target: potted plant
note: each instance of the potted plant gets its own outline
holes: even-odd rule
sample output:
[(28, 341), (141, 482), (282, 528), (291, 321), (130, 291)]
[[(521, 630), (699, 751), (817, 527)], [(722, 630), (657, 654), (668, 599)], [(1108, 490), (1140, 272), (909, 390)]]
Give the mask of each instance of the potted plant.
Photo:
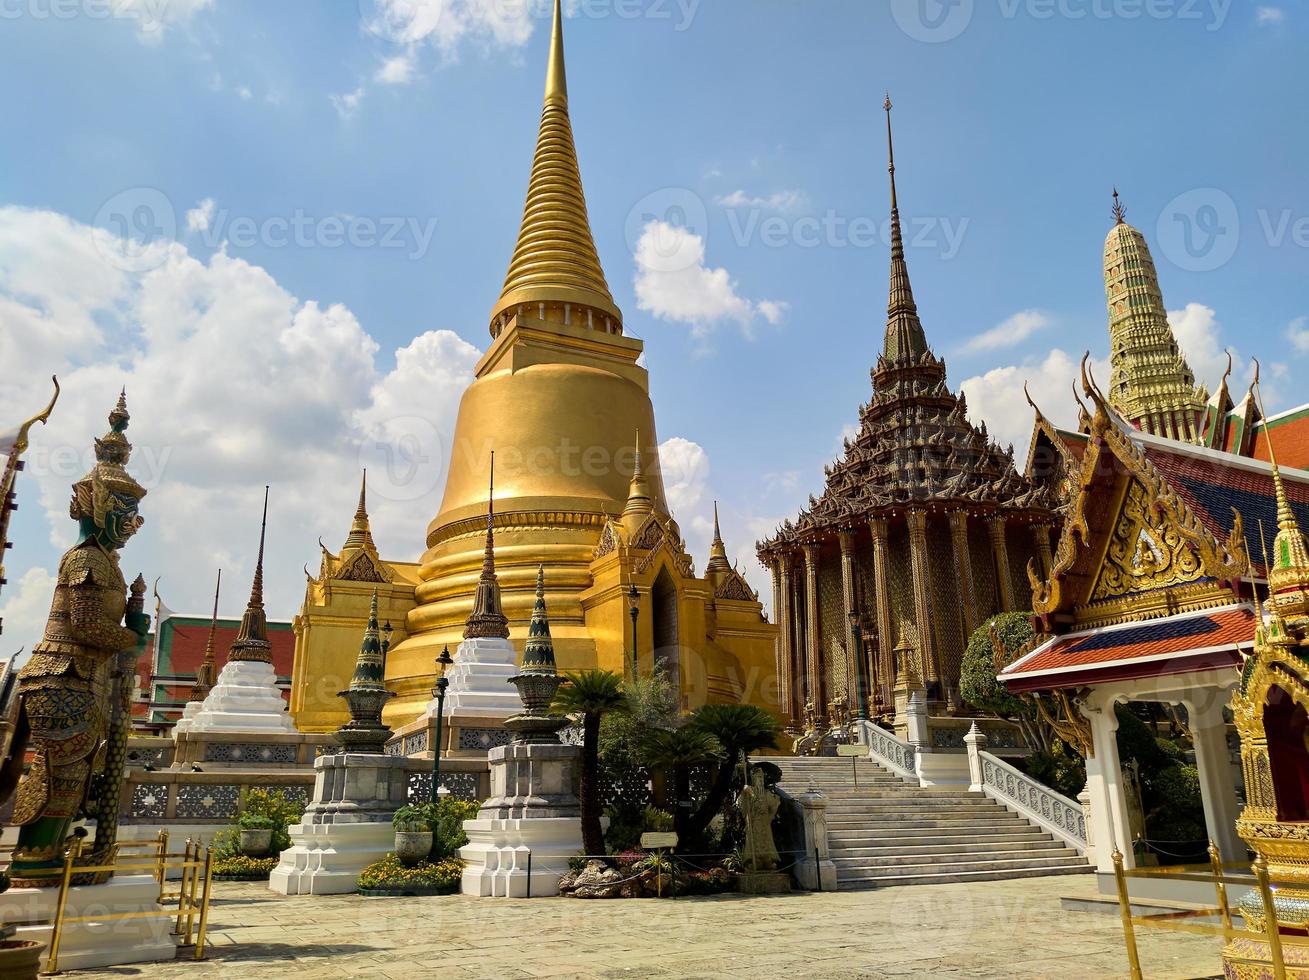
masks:
[(395, 832), (395, 853), (400, 862), (407, 866), (412, 866), (427, 858), (431, 851), (434, 837), (433, 815), (429, 811), (430, 805), (407, 805), (397, 810), (393, 818), (393, 828)]
[(251, 857), (261, 857), (267, 855), (270, 849), (276, 825), (272, 819), (258, 814), (243, 814), (238, 820), (238, 828), (241, 854)]

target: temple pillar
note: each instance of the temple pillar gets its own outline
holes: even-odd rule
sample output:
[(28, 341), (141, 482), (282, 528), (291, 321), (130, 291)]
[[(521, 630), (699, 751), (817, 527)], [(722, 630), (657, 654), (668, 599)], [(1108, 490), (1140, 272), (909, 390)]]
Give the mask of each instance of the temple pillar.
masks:
[(790, 668), (794, 701), (794, 711), (796, 719), (803, 720), (803, 711), (805, 703), (809, 696), (807, 672), (805, 668), (805, 637), (804, 590), (803, 576), (799, 574), (795, 554), (787, 556), (788, 567), (791, 573), (791, 603), (789, 608), (792, 645), (792, 658)]
[(987, 527), (997, 571), (997, 585), (1000, 607), (997, 612), (1015, 611), (1013, 583), (1007, 548), (1006, 531), (1006, 519), (1002, 516), (996, 516), (987, 520)]
[(808, 683), (808, 697), (814, 704), (817, 717), (824, 717), (825, 696), (821, 666), (821, 642), (819, 617), (818, 566), (820, 545), (816, 542), (807, 542), (803, 546), (805, 564), (806, 636), (805, 648)]
[(1095, 842), (1095, 857), (1097, 874), (1113, 876), (1114, 871), (1112, 856), (1115, 849), (1122, 853), (1125, 868), (1136, 867), (1125, 784), (1116, 737), (1118, 721), (1115, 711), (1115, 701), (1111, 694), (1097, 695), (1081, 709), (1091, 725), (1093, 753), (1086, 761), (1087, 779), (1086, 790), (1090, 797), (1090, 817), (1089, 835)]
[(778, 629), (776, 642), (777, 648), (779, 691), (779, 705), (783, 714), (794, 727), (797, 720), (795, 680), (792, 668), (794, 660), (794, 633), (792, 628), (793, 612), (791, 607), (792, 597), (792, 563), (790, 555), (784, 554), (774, 560), (773, 566), (776, 614)]
[(1198, 693), (1209, 696), (1184, 702), (1195, 753), (1205, 819), (1209, 837), (1217, 846), (1225, 862), (1242, 863), (1247, 858), (1247, 846), (1235, 830), (1240, 809), (1236, 795), (1236, 778), (1227, 741), (1227, 725), (1222, 713), (1228, 692), (1209, 689)]
[(968, 515), (966, 511), (951, 511), (948, 517), (955, 560), (965, 644), (979, 625), (967, 529)]
[(918, 650), (924, 673), (923, 680), (929, 684), (935, 683), (938, 689), (932, 694), (939, 699), (944, 692), (940, 690), (942, 679), (933, 630), (933, 610), (931, 592), (931, 571), (928, 563), (926, 529), (928, 516), (924, 510), (912, 509), (906, 515), (909, 532), (916, 627), (918, 632)]
[(887, 543), (888, 527), (884, 520), (874, 519), (869, 522), (873, 545), (874, 584), (876, 627), (876, 676), (873, 682), (878, 685), (883, 710), (889, 710), (893, 702), (893, 689), (896, 681), (893, 652), (892, 615), (889, 590), (889, 569)]
[(847, 701), (853, 716), (862, 718), (866, 713), (867, 686), (863, 682), (863, 668), (858, 655), (861, 637), (856, 636), (857, 625), (852, 620), (852, 615), (857, 613), (855, 552), (854, 533), (842, 530), (839, 535), (841, 554), (844, 626), (847, 672)]
[(1042, 577), (1048, 580), (1053, 568), (1053, 560), (1050, 541), (1050, 528), (1043, 524), (1033, 524), (1031, 528), (1036, 551), (1038, 558)]

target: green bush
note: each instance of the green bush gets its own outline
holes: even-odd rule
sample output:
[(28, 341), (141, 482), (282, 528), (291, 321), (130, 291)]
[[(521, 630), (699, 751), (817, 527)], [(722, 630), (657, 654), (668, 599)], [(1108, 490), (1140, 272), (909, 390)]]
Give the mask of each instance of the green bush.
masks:
[(1010, 612), (991, 617), (970, 636), (962, 661), (960, 680), (960, 694), (966, 702), (976, 709), (1009, 719), (1031, 714), (1032, 708), (1025, 700), (1010, 693), (996, 678), (997, 673), (989, 628), (994, 627), (1010, 659), (1032, 639), (1034, 634), (1031, 624), (1031, 613)]
[(241, 830), (277, 830), (277, 824), (269, 817), (256, 813), (242, 813), (237, 820), (237, 827)]
[(674, 815), (666, 810), (648, 806), (643, 809), (643, 820), (644, 832), (671, 832), (674, 827)]
[(411, 804), (399, 808), (393, 816), (393, 828), (398, 832), (413, 833), (434, 832), (434, 823), (435, 815), (431, 804)]
[(212, 866), (212, 873), (217, 878), (222, 878), (247, 881), (267, 880), (279, 861), (279, 857), (254, 858), (238, 854), (214, 859)]
[(304, 812), (305, 804), (297, 799), (287, 797), (283, 790), (247, 788), (242, 791), (241, 817), (246, 818), (261, 817), (271, 821), (274, 831), (271, 851), (278, 853), (290, 847), (290, 839), (287, 830), (289, 826), (299, 822)]
[(459, 849), (468, 843), (468, 838), (463, 828), (463, 821), (475, 818), (480, 808), (479, 802), (461, 800), (446, 796), (436, 804), (433, 817), (434, 838), (432, 854), (432, 859), (438, 861), (458, 856)]
[(1085, 786), (1086, 776), (1084, 760), (1060, 740), (1055, 740), (1051, 749), (1031, 752), (1021, 763), (1023, 770), (1030, 776), (1062, 794), (1075, 800)]

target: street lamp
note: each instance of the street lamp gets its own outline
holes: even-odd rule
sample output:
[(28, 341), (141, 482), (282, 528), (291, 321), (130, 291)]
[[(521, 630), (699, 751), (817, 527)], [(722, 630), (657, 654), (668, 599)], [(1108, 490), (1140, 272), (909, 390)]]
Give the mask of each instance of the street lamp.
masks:
[(867, 716), (867, 706), (863, 691), (863, 659), (860, 614), (853, 609), (848, 612), (853, 643), (853, 648), (855, 711), (855, 717), (859, 720), (865, 720)]
[(454, 663), (447, 646), (436, 660), (437, 676), (433, 690), (433, 694), (437, 701), (437, 709), (433, 769), (430, 797), (430, 802), (435, 805), (439, 800), (439, 786), (441, 755), (441, 748), (443, 737), (443, 719), (444, 701), (449, 682), (445, 675), (446, 669)]
[(382, 628), (382, 652), (384, 659), (389, 650), (391, 643), (393, 631), (393, 625), (387, 620)]
[(634, 682), (639, 675), (638, 662), (637, 627), (639, 612), (640, 594), (633, 582), (626, 595), (629, 604), (632, 627), (632, 646), (631, 650), (632, 676)]

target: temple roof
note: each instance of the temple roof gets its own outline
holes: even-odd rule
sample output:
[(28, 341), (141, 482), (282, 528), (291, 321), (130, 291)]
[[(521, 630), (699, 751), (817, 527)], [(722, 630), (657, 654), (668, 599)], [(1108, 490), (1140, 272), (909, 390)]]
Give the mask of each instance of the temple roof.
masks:
[[(1045, 513), (1054, 505), (1049, 491), (1028, 481), (1015, 467), (1011, 449), (1002, 449), (988, 436), (985, 425), (973, 426), (968, 420), (965, 398), (948, 389), (945, 363), (930, 350), (914, 302), (901, 235), (893, 153), (890, 149), (892, 244), (887, 326), (883, 350), (872, 373), (873, 398), (860, 409), (860, 429), (854, 440), (846, 439), (842, 458), (826, 469), (826, 489), (796, 519), (780, 525), (774, 537), (759, 544), (760, 551), (797, 543), (816, 533), (852, 526), (880, 513), (893, 513), (913, 504), (948, 504), (967, 509), (1007, 509)], [(890, 99), (886, 103), (890, 141)]]
[(1189, 670), (1240, 666), (1240, 651), (1253, 649), (1257, 614), (1249, 604), (1233, 604), (1226, 607), (1089, 629), (1054, 637), (1003, 669), (999, 676), (1011, 692), (1078, 686), (1105, 681), (1169, 674)]
[(622, 316), (611, 295), (593, 239), (570, 120), (565, 62), (561, 0), (556, 0), (543, 110), (523, 219), (500, 299), (491, 314), (493, 337), (499, 316), (522, 303), (574, 304), (610, 317), (621, 326)]

